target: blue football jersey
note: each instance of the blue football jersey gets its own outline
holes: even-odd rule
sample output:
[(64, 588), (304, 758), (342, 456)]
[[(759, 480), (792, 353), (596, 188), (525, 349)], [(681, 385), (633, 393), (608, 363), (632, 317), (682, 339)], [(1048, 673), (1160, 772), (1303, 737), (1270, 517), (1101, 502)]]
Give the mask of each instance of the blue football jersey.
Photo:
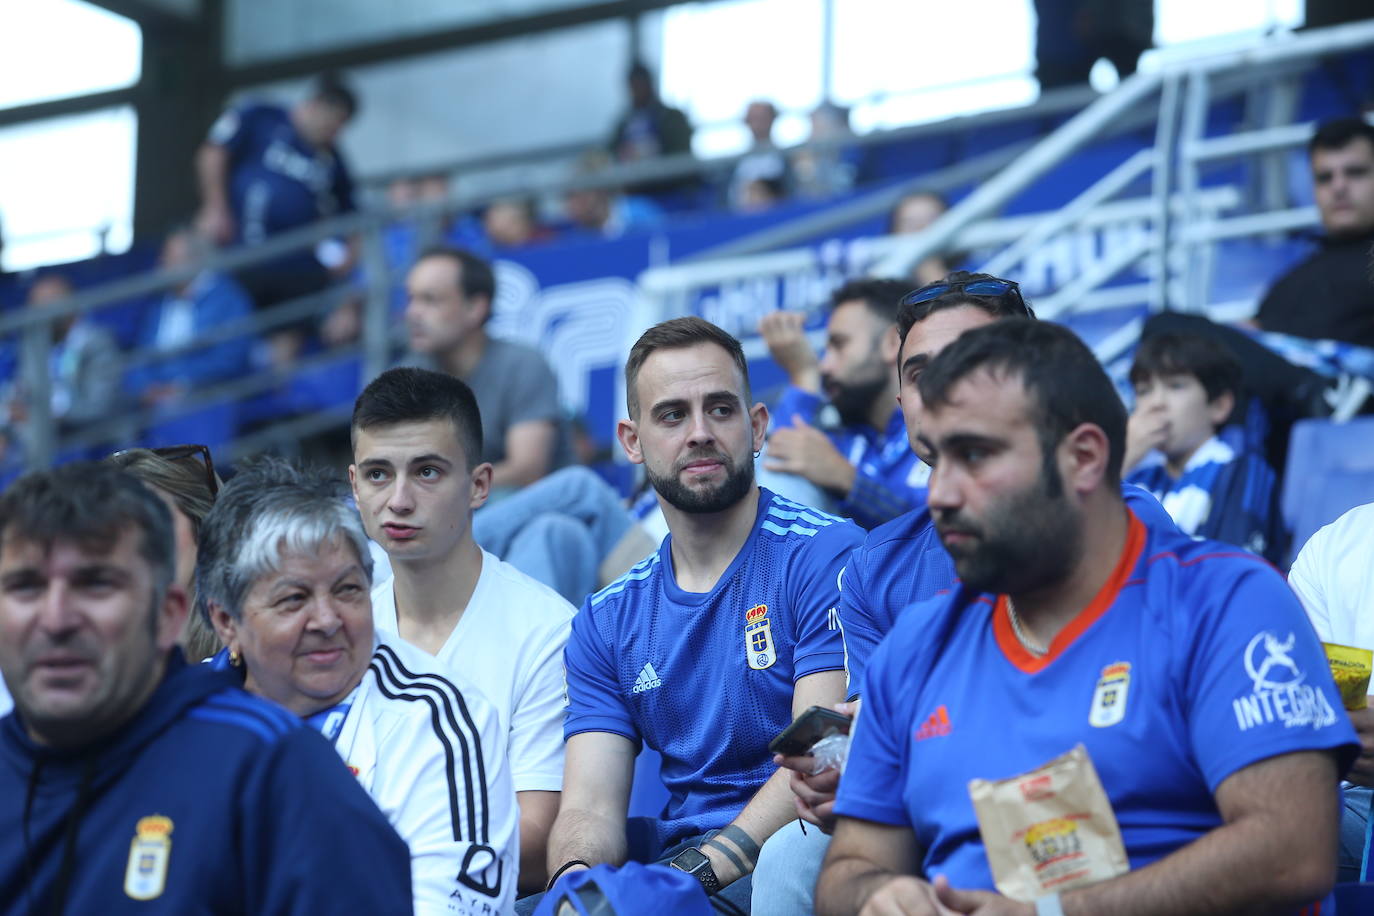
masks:
[[(958, 580), (954, 565), (934, 526), (927, 506), (875, 528), (850, 558), (843, 574), (839, 614), (846, 654), (847, 694), (851, 700), (861, 694), (863, 669), (882, 639), (892, 630), (898, 616), (911, 605), (950, 590)], [(1148, 527), (1175, 528), (1174, 523), (1155, 498), (1141, 487), (1122, 483), (1123, 500)]]
[(211, 127), (209, 141), (228, 150), (230, 160), (230, 202), (239, 225), (240, 241), (257, 242), (267, 236), (354, 209), (352, 180), (342, 159), (333, 149), (320, 150), (307, 143), (297, 131), (285, 109), (268, 105), (250, 105), (226, 111)]
[(1014, 635), (1003, 597), (973, 593), (961, 586), (906, 613), (870, 661), (861, 710), (836, 807), (842, 815), (914, 829), (925, 875), (946, 874), (956, 887), (993, 889), (993, 881), (967, 787), (970, 779), (998, 780), (1029, 772), (1081, 743), (1086, 746), (1114, 810), (1132, 868), (1143, 868), (1222, 824), (1213, 793), (1228, 775), (1268, 757), (1303, 750), (1336, 749), (1345, 768), (1359, 748), (1317, 639), (1295, 596), (1268, 563), (1226, 544), (1194, 540), (1171, 530), (1148, 527), (1132, 516), (1126, 548), (1100, 593), (1052, 642), (1044, 658), (1026, 652)]
[(761, 487), (754, 529), (728, 569), (709, 593), (689, 593), (678, 587), (672, 566), (671, 533), (656, 553), (586, 601), (574, 619), (566, 654), (569, 706), (565, 721), (565, 737), (589, 731), (611, 732), (648, 745), (663, 755), (662, 778), (671, 795), (657, 833), (661, 849), (680, 838), (727, 825), (776, 769), (766, 745), (790, 722), (794, 684), (802, 676), (843, 667), (843, 651), (835, 616), (839, 571), (863, 534), (856, 524), (786, 500)]

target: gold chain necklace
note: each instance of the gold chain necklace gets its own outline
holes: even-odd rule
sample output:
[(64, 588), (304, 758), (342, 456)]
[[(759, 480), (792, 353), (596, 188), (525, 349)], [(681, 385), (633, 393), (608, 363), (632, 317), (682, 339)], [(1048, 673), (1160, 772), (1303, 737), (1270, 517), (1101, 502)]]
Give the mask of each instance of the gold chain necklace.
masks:
[(1038, 657), (1042, 657), (1048, 654), (1048, 649), (1032, 641), (1025, 633), (1019, 618), (1015, 611), (1010, 596), (1007, 596), (1006, 605), (1008, 615), (1014, 634), (1023, 647), (1032, 654)]

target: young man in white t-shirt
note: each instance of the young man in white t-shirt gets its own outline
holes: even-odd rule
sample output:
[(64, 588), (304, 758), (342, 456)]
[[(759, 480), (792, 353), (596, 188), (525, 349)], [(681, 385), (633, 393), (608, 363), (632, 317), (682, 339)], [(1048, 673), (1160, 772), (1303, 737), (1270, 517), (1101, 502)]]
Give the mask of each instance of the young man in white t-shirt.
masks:
[(520, 893), (530, 893), (544, 888), (546, 838), (557, 813), (562, 783), (565, 692), (562, 657), (575, 609), (557, 593), (480, 548), (471, 534), (472, 513), (488, 499), (493, 466), (475, 459), (481, 455), (481, 423), (476, 401), (470, 388), (456, 377), (421, 369), (397, 367), (382, 374), (366, 387), (355, 403), (351, 429), (354, 461), (348, 472), (367, 533), (385, 549), (394, 575), (374, 587), (372, 598), (375, 625), (436, 656), (478, 686), (498, 708), (508, 731), (507, 754), (520, 811)]

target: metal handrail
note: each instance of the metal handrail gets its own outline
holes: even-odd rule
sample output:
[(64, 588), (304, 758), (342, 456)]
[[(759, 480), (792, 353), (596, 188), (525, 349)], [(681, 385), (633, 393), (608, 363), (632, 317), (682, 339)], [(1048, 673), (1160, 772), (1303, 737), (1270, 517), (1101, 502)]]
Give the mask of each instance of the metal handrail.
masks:
[(1330, 27), (1280, 39), (1273, 39), (1254, 47), (1217, 53), (1202, 58), (1169, 60), (1154, 72), (1139, 72), (1124, 80), (1115, 92), (1105, 96), (1053, 132), (1020, 159), (941, 216), (927, 231), (916, 236), (877, 269), (885, 275), (903, 275), (920, 262), (946, 248), (954, 234), (966, 224), (994, 213), (1060, 161), (1082, 148), (1114, 121), (1162, 89), (1168, 79), (1181, 76), (1219, 74), (1229, 70), (1244, 70), (1241, 79), (1252, 80), (1262, 70), (1374, 45), (1374, 21)]

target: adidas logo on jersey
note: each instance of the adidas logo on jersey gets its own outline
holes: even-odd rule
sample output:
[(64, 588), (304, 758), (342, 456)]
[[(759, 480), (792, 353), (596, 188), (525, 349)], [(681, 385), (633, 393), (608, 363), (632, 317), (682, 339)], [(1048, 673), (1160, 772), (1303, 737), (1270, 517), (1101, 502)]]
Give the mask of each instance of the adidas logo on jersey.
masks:
[(920, 726), (914, 733), (914, 740), (920, 741), (935, 737), (946, 736), (952, 732), (952, 725), (946, 706), (942, 703), (933, 715)]
[(632, 689), (632, 694), (638, 694), (661, 686), (662, 682), (651, 663), (646, 662), (637, 677)]

